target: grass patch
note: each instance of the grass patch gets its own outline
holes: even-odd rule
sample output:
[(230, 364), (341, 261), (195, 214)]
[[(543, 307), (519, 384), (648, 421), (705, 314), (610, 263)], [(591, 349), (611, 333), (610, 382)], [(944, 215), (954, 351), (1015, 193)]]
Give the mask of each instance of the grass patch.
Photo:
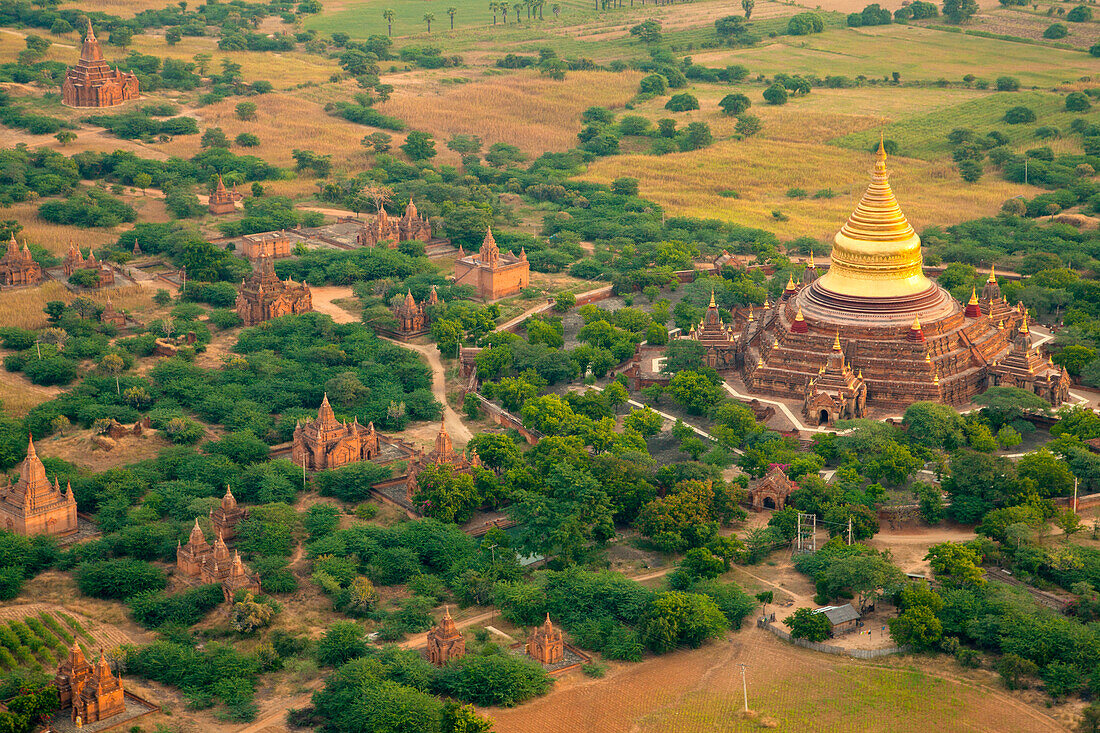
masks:
[[(926, 159), (934, 159), (949, 156), (952, 148), (945, 136), (954, 128), (969, 128), (981, 135), (996, 129), (1007, 135), (1012, 143), (1036, 147), (1046, 144), (1035, 137), (1034, 131), (1041, 126), (1053, 126), (1068, 133), (1070, 121), (1082, 115), (1064, 111), (1064, 96), (1057, 94), (1033, 91), (993, 93), (953, 106), (889, 123), (884, 127), (884, 135), (898, 144), (899, 154)], [(831, 140), (834, 144), (860, 150), (868, 150), (878, 139), (878, 130), (866, 130)], [(1024, 106), (1034, 110), (1037, 118), (1035, 122), (1024, 124), (1006, 124), (1002, 119), (1006, 110), (1016, 106)]]

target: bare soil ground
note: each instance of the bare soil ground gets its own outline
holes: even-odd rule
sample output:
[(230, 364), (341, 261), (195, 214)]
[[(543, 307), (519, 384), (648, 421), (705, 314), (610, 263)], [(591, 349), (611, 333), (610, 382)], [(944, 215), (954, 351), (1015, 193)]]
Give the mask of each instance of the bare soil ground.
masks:
[(1001, 690), (988, 671), (969, 672), (911, 657), (890, 659), (880, 665), (820, 654), (783, 643), (766, 632), (752, 628), (698, 650), (680, 651), (638, 664), (611, 664), (605, 678), (593, 680), (574, 673), (557, 681), (551, 694), (515, 709), (487, 709), (498, 733), (675, 733), (751, 731), (760, 727), (756, 722), (739, 719), (742, 694), (737, 664), (746, 664), (750, 708), (775, 721), (779, 730), (914, 733), (935, 730), (979, 730), (1003, 733), (1068, 731), (1052, 718)]
[(92, 442), (92, 430), (75, 430), (62, 437), (55, 436), (43, 441), (36, 441), (36, 448), (41, 456), (59, 458), (91, 471), (97, 472), (142, 461), (170, 444), (155, 431), (146, 429), (141, 436), (127, 436), (115, 440), (116, 446), (110, 450), (106, 450)]

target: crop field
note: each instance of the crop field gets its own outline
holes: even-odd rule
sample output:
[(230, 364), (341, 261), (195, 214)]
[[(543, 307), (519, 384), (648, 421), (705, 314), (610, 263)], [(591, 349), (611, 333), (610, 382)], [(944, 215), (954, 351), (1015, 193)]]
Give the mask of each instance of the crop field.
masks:
[[(802, 236), (831, 237), (849, 216), (867, 183), (872, 159), (871, 153), (816, 143), (771, 140), (756, 137), (741, 141), (723, 140), (704, 150), (660, 156), (624, 155), (598, 159), (581, 178), (608, 184), (620, 175), (639, 178), (641, 195), (662, 205), (669, 214), (714, 218), (771, 230), (784, 239)], [(1005, 199), (1023, 193), (1033, 195), (1034, 189), (988, 176), (976, 185), (962, 184), (951, 161), (934, 162), (895, 157), (890, 160), (891, 182), (905, 213), (917, 230), (930, 224), (947, 225), (995, 213)], [(802, 189), (806, 195), (792, 198), (787, 195), (790, 188)], [(830, 191), (833, 197), (814, 198), (815, 192)]]
[[(981, 135), (996, 129), (1008, 136), (1013, 144), (1035, 143), (1027, 147), (1036, 147), (1047, 143), (1035, 138), (1035, 130), (1044, 126), (1051, 126), (1067, 132), (1072, 119), (1084, 117), (1094, 121), (1099, 117), (1095, 112), (1084, 114), (1064, 111), (1064, 95), (1039, 92), (1012, 92), (1008, 93), (993, 93), (949, 107), (891, 122), (884, 127), (884, 135), (898, 144), (899, 154), (926, 159), (935, 159), (950, 155), (951, 147), (946, 138), (947, 133), (956, 128), (969, 128)], [(878, 136), (877, 130), (859, 132), (833, 140), (835, 144), (858, 149), (867, 149)], [(1035, 122), (1024, 124), (1008, 124), (1003, 121), (1005, 111), (1018, 105), (1032, 109), (1036, 114)]]
[(1085, 53), (904, 25), (889, 25), (856, 29), (835, 29), (810, 37), (781, 37), (769, 44), (749, 49), (702, 51), (692, 54), (696, 63), (718, 67), (736, 63), (746, 65), (751, 72), (771, 75), (776, 73), (857, 76), (862, 74), (870, 78), (882, 78), (898, 71), (903, 81), (936, 81), (942, 78), (957, 82), (969, 73), (992, 82), (1000, 75), (1016, 76), (1023, 85), (1050, 87), (1100, 73), (1100, 64)]
[[(387, 23), (381, 13), (392, 8), (396, 16), (393, 22), (393, 35), (398, 37), (422, 34), (427, 38), (427, 25), (422, 18), (427, 12), (435, 15), (432, 24), (432, 35), (449, 29), (450, 21), (447, 11), (451, 6), (457, 9), (454, 19), (455, 30), (476, 26), (484, 26), (493, 24), (493, 13), (489, 11), (487, 2), (480, 0), (425, 0), (418, 2), (393, 2), (389, 0), (331, 0), (325, 2), (323, 12), (305, 20), (304, 27), (326, 34), (339, 31), (358, 38), (370, 35), (386, 35), (388, 31)], [(587, 0), (560, 0), (561, 16), (591, 15), (595, 5)], [(549, 4), (543, 10), (544, 19), (554, 17)], [(516, 25), (513, 9), (509, 7), (508, 24)], [(521, 25), (526, 26), (526, 14)], [(499, 15), (497, 23), (504, 23)]]
[[(847, 733), (925, 733), (929, 731), (981, 730), (1002, 733), (1050, 733), (1067, 730), (1054, 720), (1000, 689), (992, 673), (967, 672), (953, 665), (933, 671), (914, 658), (894, 658), (873, 664), (824, 655), (784, 644), (766, 632), (747, 628), (725, 641), (631, 665), (613, 665), (604, 679), (563, 679), (550, 694), (516, 709), (489, 709), (497, 733), (583, 733), (596, 730), (606, 733), (740, 733), (768, 728), (794, 733), (805, 731), (843, 731)], [(754, 721), (741, 718), (742, 696), (739, 663), (745, 664), (750, 709), (755, 713)]]
[[(43, 611), (38, 614), (0, 620), (0, 670), (11, 672), (18, 669), (53, 672), (59, 660), (65, 657), (78, 631), (49, 612)], [(78, 642), (86, 655), (90, 652), (86, 645), (93, 639), (85, 633), (83, 639)], [(70, 616), (65, 616), (75, 626), (80, 626), (78, 622)]]
[[(1093, 22), (1066, 22), (1063, 16), (1047, 16), (1045, 12), (1039, 13), (1011, 8), (991, 9), (976, 16), (970, 24), (972, 30), (1029, 39), (1042, 42), (1044, 31), (1053, 23), (1060, 22), (1067, 26), (1068, 35), (1056, 42), (1086, 50), (1100, 39), (1100, 24)], [(1064, 10), (1074, 6), (1059, 4), (1054, 5)]]

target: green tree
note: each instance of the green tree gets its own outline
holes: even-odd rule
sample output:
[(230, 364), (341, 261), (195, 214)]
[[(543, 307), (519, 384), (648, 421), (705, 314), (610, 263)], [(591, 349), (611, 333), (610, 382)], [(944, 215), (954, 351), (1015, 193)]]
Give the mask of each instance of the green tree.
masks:
[(978, 12), (979, 8), (978, 3), (974, 0), (944, 0), (942, 5), (943, 15), (949, 20), (954, 23), (963, 23), (968, 21)]
[(780, 84), (776, 83), (768, 87), (763, 93), (763, 98), (768, 104), (775, 105), (782, 105), (787, 103), (788, 99), (788, 94), (786, 89)]
[(435, 146), (434, 140), (429, 133), (418, 131), (410, 131), (407, 136), (405, 143), (400, 146), (407, 156), (414, 161), (424, 161), (434, 157), (437, 153)]
[(318, 643), (316, 652), (318, 660), (322, 665), (337, 667), (351, 660), (366, 655), (367, 649), (363, 630), (357, 623), (350, 621), (336, 621), (330, 625)]
[(813, 642), (821, 642), (828, 638), (831, 631), (831, 626), (827, 617), (821, 613), (814, 613), (810, 608), (798, 608), (791, 616), (784, 619), (783, 623), (791, 628), (791, 638), (803, 638)]
[(247, 101), (236, 104), (235, 112), (238, 119), (244, 121), (255, 120), (258, 107), (256, 103)]
[(753, 10), (755, 6), (755, 0), (741, 0), (741, 4), (745, 13), (746, 20), (750, 19)]
[(821, 575), (818, 581), (819, 591), (823, 591), (825, 595), (834, 597), (845, 591), (856, 594), (859, 608), (861, 612), (869, 605), (886, 593), (891, 592), (901, 586), (905, 578), (904, 574), (886, 558), (876, 553), (868, 555), (860, 554), (845, 555), (835, 559)]
[(431, 12), (427, 12), (422, 16), (422, 20), (427, 23), (427, 31), (430, 35), (431, 28), (431, 24), (435, 19), (435, 14)]
[(396, 12), (392, 9), (385, 9), (382, 13), (383, 19), (387, 22), (388, 32), (388, 36), (392, 36), (392, 28), (393, 22), (396, 17)]
[(736, 93), (727, 95), (719, 101), (719, 105), (725, 114), (731, 116), (737, 116), (741, 115), (751, 107), (751, 100), (744, 94)]
[(647, 647), (658, 654), (669, 651), (679, 644), (685, 644), (693, 648), (701, 646), (706, 640), (720, 636), (729, 626), (725, 616), (709, 596), (678, 591), (669, 591), (655, 595), (641, 625), (642, 637)]
[(943, 625), (932, 609), (926, 606), (916, 606), (902, 612), (899, 616), (889, 620), (888, 624), (892, 638), (900, 645), (910, 647), (916, 650), (931, 650), (936, 648), (943, 636)]
[(980, 558), (979, 553), (967, 545), (947, 542), (931, 546), (924, 559), (930, 561), (931, 570), (942, 585), (949, 587), (981, 586), (985, 584), (984, 574), (979, 566)]
[(473, 477), (469, 474), (455, 472), (450, 465), (432, 465), (424, 468), (417, 475), (417, 491), (413, 499), (424, 515), (446, 522), (466, 523), (480, 503), (480, 498), (475, 488)]

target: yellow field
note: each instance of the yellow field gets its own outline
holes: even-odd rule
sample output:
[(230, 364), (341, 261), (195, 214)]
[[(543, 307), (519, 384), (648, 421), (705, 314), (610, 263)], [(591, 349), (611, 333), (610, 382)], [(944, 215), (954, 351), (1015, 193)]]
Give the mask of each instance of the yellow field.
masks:
[(634, 72), (569, 72), (564, 81), (553, 81), (533, 72), (525, 71), (454, 87), (420, 91), (413, 88), (400, 88), (390, 101), (376, 106), (380, 112), (405, 120), (412, 129), (431, 131), (437, 139), (437, 150), (444, 150), (444, 142), (453, 134), (479, 135), (486, 147), (497, 142), (512, 143), (533, 156), (548, 151), (561, 151), (574, 146), (580, 127), (580, 114), (591, 105), (620, 109), (636, 93), (641, 74)]
[[(69, 304), (76, 296), (61, 283), (50, 279), (39, 287), (0, 291), (0, 324), (30, 329), (44, 328), (47, 324), (44, 308), (47, 302), (59, 300)], [(152, 295), (155, 290), (146, 289), (137, 284), (104, 291), (87, 293), (86, 296), (100, 304), (105, 304), (108, 294), (116, 309), (135, 312), (147, 310), (152, 307)]]
[(0, 218), (17, 220), (25, 228), (16, 236), (21, 242), (24, 237), (31, 242), (39, 245), (56, 255), (64, 255), (68, 250), (70, 241), (82, 248), (103, 246), (115, 241), (119, 235), (112, 230), (96, 229), (85, 229), (69, 226), (53, 224), (39, 219), (37, 215), (38, 203), (32, 202), (24, 202), (0, 210)]
[(88, 11), (99, 11), (122, 17), (131, 17), (144, 10), (151, 9), (161, 9), (173, 4), (167, 0), (74, 0), (62, 3), (61, 9), (69, 9), (73, 8)]
[[(785, 239), (801, 236), (831, 237), (851, 213), (867, 182), (872, 158), (869, 153), (842, 149), (822, 144), (752, 138), (743, 141), (723, 140), (704, 150), (660, 156), (626, 155), (600, 159), (591, 165), (583, 179), (607, 184), (621, 176), (632, 176), (640, 180), (640, 194), (662, 205), (669, 214), (714, 218), (769, 229)], [(933, 224), (948, 225), (996, 212), (1004, 200), (1018, 194), (1033, 195), (1039, 190), (1001, 180), (989, 174), (977, 184), (964, 184), (950, 162), (932, 162), (895, 158), (890, 163), (893, 187), (904, 210), (916, 229)], [(786, 194), (790, 188), (802, 188), (811, 195), (820, 189), (832, 189), (835, 198), (788, 198)], [(718, 192), (735, 190), (741, 198), (724, 198)], [(779, 211), (790, 219), (777, 222), (771, 212)]]

